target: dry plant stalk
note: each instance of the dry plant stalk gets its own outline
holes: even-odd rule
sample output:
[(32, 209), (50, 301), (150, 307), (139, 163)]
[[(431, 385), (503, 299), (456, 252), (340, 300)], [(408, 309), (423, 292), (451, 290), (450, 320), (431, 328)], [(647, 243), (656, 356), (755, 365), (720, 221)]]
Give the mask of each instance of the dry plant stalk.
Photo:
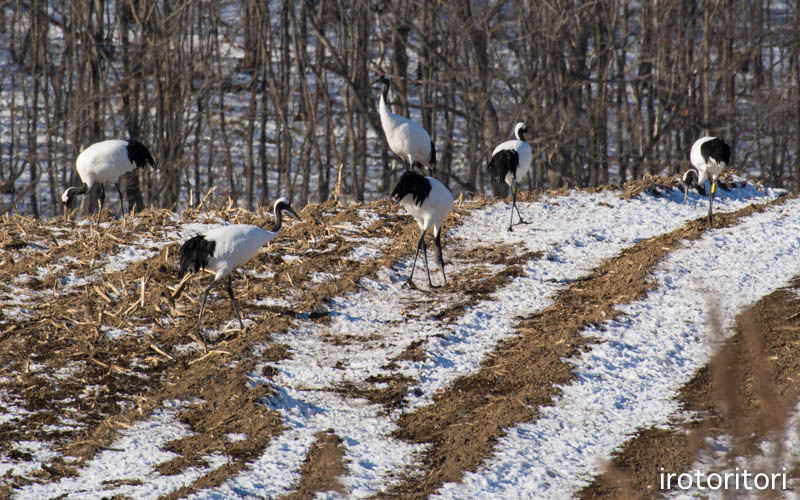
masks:
[(337, 167), (337, 179), (335, 185), (334, 190), (332, 198), (337, 206), (339, 204), (339, 200), (343, 178), (343, 170), (344, 164), (342, 161)]

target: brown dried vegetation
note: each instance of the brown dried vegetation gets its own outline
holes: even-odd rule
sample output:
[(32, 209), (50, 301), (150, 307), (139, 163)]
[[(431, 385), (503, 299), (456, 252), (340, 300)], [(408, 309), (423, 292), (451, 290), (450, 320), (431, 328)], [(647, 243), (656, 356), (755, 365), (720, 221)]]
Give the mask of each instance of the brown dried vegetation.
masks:
[[(166, 400), (191, 401), (177, 416), (194, 433), (166, 445), (179, 456), (158, 466), (161, 474), (175, 474), (199, 464), (212, 452), (225, 455), (228, 463), (167, 496), (174, 499), (221, 483), (246, 467), (283, 428), (280, 416), (263, 403), (273, 394), (268, 384), (246, 388), (249, 373), (272, 377), (275, 369), (266, 364), (292, 356), (290, 346), (270, 341), (274, 333), (288, 330), (299, 315), (325, 324), (329, 299), (357, 289), (360, 280), (412, 253), (419, 229), (406, 217), (397, 217), (397, 206), (385, 201), (339, 207), (333, 202), (305, 207), (302, 222), (289, 222), (279, 237), (245, 266), (247, 271), (274, 275), (259, 279), (240, 273), (233, 282), (244, 315), (252, 320), (245, 331), (223, 329), (236, 316), (221, 288), (210, 296), (204, 327), (207, 331), (219, 330), (205, 352), (194, 341), (198, 298), (210, 276), (193, 276), (177, 294), (176, 257), (180, 242), (175, 239), (184, 221), (264, 223), (265, 217), (228, 206), (185, 211), (180, 218), (167, 211), (147, 211), (100, 228), (64, 220), (50, 226), (22, 217), (5, 218), (0, 226), (1, 269), (0, 299), (9, 304), (15, 278), (36, 295), (15, 320), (0, 323), (0, 389), (14, 396), (14, 404), (30, 412), (22, 420), (0, 426), (0, 451), (25, 461), (12, 445), (19, 440), (45, 441), (64, 455), (78, 461), (52, 460), (33, 475), (36, 480), (51, 481), (73, 473), (82, 463), (110, 445), (121, 430), (148, 416)], [(401, 417), (398, 438), (432, 444), (423, 460), (424, 470), (408, 476), (386, 496), (422, 498), (480, 464), (507, 426), (530, 420), (557, 394), (556, 386), (573, 378), (564, 360), (591, 342), (579, 334), (582, 328), (619, 314), (613, 306), (639, 298), (650, 288), (646, 275), (682, 240), (698, 238), (706, 228), (704, 217), (670, 233), (640, 242), (557, 294), (552, 307), (519, 321), (518, 335), (498, 346), (479, 371), (463, 378), (436, 396), (434, 404)], [(442, 292), (459, 297), (438, 306), (431, 318), (456, 323), (465, 310), (524, 272), (525, 264), (543, 256), (505, 246), (467, 250), (445, 243), (446, 259), (472, 262)], [(298, 498), (341, 488), (336, 478), (345, 470), (343, 447), (336, 435), (323, 433), (309, 452), (297, 490)], [(332, 389), (348, 398), (362, 398), (383, 405), (387, 412), (401, 407), (412, 380), (398, 375), (375, 377)], [(345, 258), (354, 247), (352, 238), (388, 237), (381, 257), (358, 263)], [(152, 256), (116, 271), (107, 268), (109, 258), (130, 246), (152, 251)], [(420, 341), (409, 344), (399, 356), (386, 360), (388, 370), (400, 359), (424, 360), (425, 348)], [(455, 208), (445, 227), (457, 225), (466, 211), (494, 201), (476, 197)], [(762, 208), (753, 206), (731, 214), (719, 214), (715, 225), (725, 227)], [(287, 297), (289, 306), (255, 306), (248, 301), (261, 297)], [(58, 424), (63, 415), (77, 423), (67, 430), (43, 431), (45, 425)], [(4, 477), (5, 492), (29, 480), (22, 477)], [(364, 339), (321, 336), (324, 342), (360, 342)], [(329, 281), (313, 281), (312, 274), (331, 273)], [(365, 228), (361, 209), (375, 216)], [(69, 279), (87, 277), (89, 282), (70, 286)], [(245, 440), (229, 441), (230, 433), (246, 434)], [(176, 241), (161, 247), (152, 241)], [(283, 253), (301, 257), (284, 261)]]
[[(519, 321), (519, 335), (499, 345), (483, 364), (480, 370), (458, 380), (448, 389), (436, 395), (433, 404), (400, 417), (397, 436), (408, 441), (432, 444), (423, 457), (424, 474), (409, 475), (385, 496), (392, 497), (425, 498), (445, 482), (458, 481), (465, 471), (474, 470), (489, 453), (496, 442), (511, 425), (536, 419), (540, 406), (549, 404), (558, 393), (557, 386), (569, 383), (573, 376), (565, 360), (573, 356), (589, 342), (580, 332), (587, 325), (603, 322), (620, 314), (614, 306), (641, 298), (653, 285), (646, 279), (651, 269), (684, 240), (699, 238), (708, 227), (704, 218), (691, 222), (672, 232), (642, 241), (601, 265), (590, 274), (557, 294), (551, 307)], [(751, 206), (735, 212), (720, 215), (715, 227), (735, 226), (739, 219), (764, 208)]]

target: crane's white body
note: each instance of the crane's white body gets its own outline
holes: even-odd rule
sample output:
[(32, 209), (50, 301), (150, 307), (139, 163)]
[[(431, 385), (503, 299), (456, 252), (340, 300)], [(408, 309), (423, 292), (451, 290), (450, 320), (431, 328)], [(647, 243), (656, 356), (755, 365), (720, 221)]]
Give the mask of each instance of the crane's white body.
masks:
[(445, 219), (452, 207), (454, 200), (449, 190), (439, 181), (432, 177), (425, 177), (431, 185), (431, 191), (421, 205), (416, 203), (412, 194), (406, 194), (399, 202), (405, 209), (415, 220), (423, 232), (433, 227), (434, 236), (438, 235)]
[(532, 158), (532, 151), (530, 147), (525, 141), (518, 139), (513, 139), (502, 143), (493, 150), (492, 157), (502, 150), (513, 150), (518, 152), (519, 162), (515, 172), (509, 171), (505, 176), (504, 181), (510, 186), (517, 180), (525, 176), (530, 169)]
[(234, 269), (250, 260), (263, 245), (276, 237), (281, 228), (283, 211), (287, 211), (299, 219), (299, 215), (294, 211), (288, 199), (280, 198), (275, 203), (273, 209), (275, 221), (271, 231), (250, 224), (236, 224), (213, 229), (204, 234), (195, 236), (184, 242), (180, 249), (180, 276), (187, 272), (196, 272), (205, 268), (215, 272), (215, 277), (203, 293), (198, 322), (198, 330), (200, 327), (207, 298), (213, 285), (223, 278), (227, 278), (226, 288), (239, 320), (241, 328), (244, 329), (242, 317), (235, 300), (231, 282), (231, 274)]
[(89, 146), (80, 153), (76, 160), (76, 169), (83, 183), (82, 187), (68, 187), (63, 193), (61, 199), (64, 204), (68, 205), (74, 196), (86, 194), (95, 184), (99, 184), (99, 197), (100, 204), (97, 221), (99, 224), (105, 197), (104, 182), (113, 182), (119, 194), (122, 215), (124, 216), (124, 201), (118, 181), (123, 174), (133, 171), (138, 167), (144, 168), (149, 164), (155, 168), (156, 164), (147, 148), (136, 140), (123, 140), (113, 139), (95, 143)]
[(136, 165), (129, 157), (127, 149), (128, 141), (112, 139), (94, 143), (80, 153), (76, 161), (76, 168), (82, 181), (91, 189), (96, 182), (116, 182), (120, 176), (135, 169)]
[(701, 147), (707, 142), (718, 138), (717, 137), (705, 136), (697, 140), (692, 146), (690, 152), (690, 163), (698, 170), (698, 178), (697, 183), (702, 185), (709, 177), (713, 183), (727, 165), (723, 162), (719, 162), (710, 157), (707, 163), (701, 152)]
[(686, 201), (690, 184), (696, 183), (698, 187), (704, 184), (706, 180), (710, 180), (711, 184), (709, 195), (709, 202), (708, 219), (709, 227), (713, 227), (713, 201), (718, 177), (727, 166), (731, 159), (731, 149), (725, 141), (718, 137), (704, 136), (694, 142), (691, 148), (689, 158), (693, 167), (686, 171), (683, 176), (684, 188), (684, 204)]
[(383, 129), (390, 148), (394, 153), (404, 159), (411, 166), (415, 161), (430, 168), (429, 162), (431, 143), (431, 137), (425, 129), (416, 123), (405, 117), (392, 113), (381, 94), (379, 105), (379, 112)]
[(383, 87), (379, 101), (379, 113), (383, 130), (390, 149), (406, 163), (408, 169), (412, 169), (415, 161), (424, 166), (432, 173), (435, 169), (435, 153), (430, 135), (423, 127), (407, 118), (393, 113), (389, 108), (386, 99), (391, 81), (383, 74), (381, 77), (373, 83), (381, 82)]
[(529, 145), (525, 142), (524, 138), (527, 128), (524, 122), (518, 122), (515, 126), (514, 132), (516, 139), (503, 142), (494, 149), (489, 164), (489, 170), (496, 183), (501, 177), (510, 186), (512, 199), (511, 218), (508, 229), (512, 231), (514, 210), (516, 210), (521, 224), (525, 224), (516, 204), (516, 186), (517, 180), (523, 178), (530, 169), (532, 158), (532, 151)]
[(424, 239), (428, 229), (433, 228), (436, 257), (441, 269), (444, 283), (447, 283), (442, 253), (441, 234), (442, 225), (453, 204), (453, 198), (450, 192), (443, 184), (433, 177), (425, 177), (411, 170), (407, 170), (400, 178), (391, 195), (414, 218), (421, 230), (421, 234), (417, 244), (417, 249), (411, 271), (406, 283), (414, 288), (413, 274), (420, 251), (423, 253), (429, 286), (433, 289), (427, 258), (427, 252)]
[(213, 229), (204, 235), (206, 240), (215, 242), (215, 250), (208, 263), (207, 267), (215, 272), (215, 281), (231, 274), (234, 269), (250, 260), (262, 246), (276, 237), (278, 233), (266, 230), (257, 226), (245, 224), (234, 224)]

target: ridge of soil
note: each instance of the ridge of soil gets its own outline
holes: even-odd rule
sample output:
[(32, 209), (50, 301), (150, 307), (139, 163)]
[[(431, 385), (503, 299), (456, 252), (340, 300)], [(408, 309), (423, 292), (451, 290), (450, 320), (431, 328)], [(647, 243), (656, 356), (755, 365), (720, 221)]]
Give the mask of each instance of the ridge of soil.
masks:
[[(277, 239), (242, 267), (272, 277), (255, 279), (243, 273), (234, 274), (234, 293), (249, 324), (245, 331), (222, 329), (236, 315), (221, 285), (211, 291), (204, 318), (204, 329), (217, 328), (221, 331), (204, 353), (188, 340), (195, 337), (200, 295), (209, 282), (208, 274), (190, 277), (182, 294), (175, 294), (178, 241), (159, 248), (142, 239), (143, 233), (164, 239), (186, 221), (216, 223), (222, 218), (232, 222), (262, 224), (265, 216), (231, 207), (187, 210), (179, 220), (167, 210), (149, 210), (102, 228), (59, 220), (61, 233), (25, 217), (5, 217), (0, 227), (0, 294), (12, 292), (4, 285), (36, 268), (51, 270), (42, 277), (29, 277), (25, 286), (39, 294), (21, 319), (0, 324), (0, 390), (15, 395), (14, 404), (29, 412), (22, 421), (0, 425), (0, 452), (14, 455), (13, 443), (20, 440), (44, 441), (62, 454), (30, 475), (37, 481), (48, 482), (76, 474), (77, 468), (110, 446), (120, 433), (170, 399), (191, 402), (177, 416), (193, 433), (165, 445), (178, 456), (156, 466), (162, 475), (206, 465), (203, 457), (213, 453), (223, 454), (229, 462), (164, 497), (171, 499), (219, 485), (247, 467), (284, 428), (280, 415), (263, 403), (274, 394), (269, 384), (251, 384), (252, 373), (271, 379), (275, 369), (263, 364), (291, 357), (289, 346), (270, 341), (274, 333), (287, 331), (299, 316), (326, 323), (329, 299), (358, 289), (358, 282), (412, 253), (420, 231), (395, 203), (382, 201), (338, 207), (333, 202), (305, 207), (301, 220), (286, 225)], [(433, 406), (402, 417), (398, 436), (414, 442), (433, 442), (423, 476), (406, 479), (386, 496), (422, 497), (480, 463), (507, 424), (536, 417), (523, 408), (547, 404), (556, 393), (554, 386), (572, 378), (568, 367), (560, 360), (591, 342), (577, 334), (583, 325), (613, 317), (614, 306), (647, 293), (646, 272), (681, 240), (699, 237), (706, 225), (704, 216), (667, 235), (641, 242), (560, 293), (555, 306), (520, 322), (520, 337), (499, 345), (478, 373), (465, 377), (437, 397)], [(445, 287), (464, 295), (435, 313), (434, 320), (456, 322), (466, 310), (523, 272), (523, 263), (542, 257), (537, 253), (519, 253), (509, 246), (467, 250), (449, 247), (445, 238), (445, 257), (501, 265), (504, 271), (492, 273), (477, 268), (462, 272), (462, 284)], [(295, 493), (301, 497), (339, 488), (338, 478), (347, 467), (337, 455), (343, 448), (335, 435), (323, 432), (309, 452)], [(410, 381), (399, 377), (367, 379), (364, 385), (333, 388), (346, 397), (367, 398), (391, 411), (402, 406)], [(105, 255), (115, 255), (128, 241), (155, 254), (118, 272), (103, 270)], [(352, 235), (389, 238), (381, 256), (364, 262), (344, 258), (356, 247)], [(493, 198), (476, 197), (456, 206), (445, 224), (446, 231), (460, 223), (466, 209), (474, 210), (495, 202)], [(730, 214), (716, 214), (715, 227), (735, 225), (739, 218), (764, 209), (755, 205)], [(242, 298), (288, 297), (290, 306), (262, 306), (246, 303)], [(31, 480), (13, 475), (0, 482), (0, 496)], [(395, 359), (419, 359), (425, 355), (422, 345), (413, 343)], [(66, 279), (85, 275), (100, 277), (62, 292)], [(59, 426), (63, 414), (78, 423), (77, 430), (42, 430)], [(364, 209), (378, 217), (364, 230), (348, 229), (363, 220)], [(108, 329), (145, 333), (110, 339)], [(335, 278), (317, 283), (310, 276), (323, 271)], [(229, 434), (247, 434), (246, 440), (230, 441)], [(478, 434), (463, 422), (485, 427)], [(284, 252), (301, 257), (287, 262)], [(509, 400), (519, 396), (521, 408)], [(512, 380), (524, 373), (523, 381)]]
[[(175, 498), (218, 485), (245, 468), (284, 429), (279, 414), (263, 405), (273, 392), (268, 386), (248, 384), (248, 374), (259, 370), (266, 379), (274, 375), (272, 367), (260, 365), (292, 356), (286, 345), (269, 344), (272, 333), (286, 331), (300, 314), (326, 323), (328, 298), (357, 290), (360, 278), (373, 277), (382, 266), (390, 266), (413, 251), (420, 231), (395, 203), (380, 201), (341, 208), (332, 203), (307, 206), (301, 213), (303, 221), (287, 225), (276, 240), (242, 267), (262, 273), (275, 268), (273, 278), (257, 279), (235, 274), (234, 291), (244, 316), (258, 320), (243, 331), (221, 331), (206, 353), (186, 348), (189, 339), (199, 340), (195, 327), (199, 296), (209, 281), (206, 274), (191, 277), (181, 295), (169, 287), (177, 283), (175, 264), (180, 242), (150, 248), (154, 256), (131, 264), (121, 272), (102, 272), (103, 256), (116, 254), (123, 242), (137, 241), (141, 233), (164, 238), (186, 220), (217, 224), (220, 218), (236, 223), (263, 224), (266, 217), (233, 207), (186, 210), (179, 221), (167, 210), (149, 210), (106, 227), (79, 224), (68, 220), (56, 221), (60, 229), (46, 228), (33, 218), (7, 217), (0, 229), (0, 244), (6, 250), (0, 275), (6, 282), (37, 267), (52, 270), (43, 278), (29, 279), (27, 285), (43, 295), (31, 307), (28, 316), (11, 323), (0, 336), (0, 388), (17, 396), (16, 404), (31, 413), (22, 421), (0, 425), (0, 450), (14, 455), (13, 442), (28, 439), (43, 440), (62, 453), (30, 475), (43, 483), (76, 474), (77, 468), (111, 444), (120, 432), (147, 416), (165, 400), (195, 400), (177, 415), (193, 434), (165, 445), (178, 456), (155, 467), (161, 474), (177, 474), (189, 467), (206, 466), (202, 457), (216, 451), (231, 461), (164, 497)], [(389, 236), (390, 241), (380, 257), (364, 262), (342, 258), (354, 249), (352, 226), (362, 220), (362, 209), (377, 215), (377, 219), (359, 233), (364, 236)], [(219, 285), (211, 292), (204, 317), (204, 330), (236, 318), (231, 304)], [(252, 306), (240, 297), (292, 297), (291, 306)], [(41, 432), (44, 425), (58, 424), (61, 415), (69, 415), (82, 430)], [(476, 297), (489, 292), (487, 273), (476, 270), (470, 278), (475, 285), (471, 292)], [(100, 278), (62, 293), (65, 278), (95, 273)], [(103, 332), (110, 328), (150, 330), (146, 336), (124, 336), (112, 340)], [(389, 394), (375, 396), (397, 403), (409, 382), (397, 379)], [(494, 262), (514, 262), (513, 249), (502, 247), (492, 255)], [(5, 477), (0, 493), (26, 484), (26, 477)], [(513, 267), (491, 278), (496, 287), (522, 270)], [(444, 230), (457, 226), (465, 210), (455, 206)], [(324, 270), (337, 276), (321, 283), (311, 281), (310, 274)], [(471, 210), (493, 203), (493, 199), (477, 198), (466, 203)], [(230, 442), (226, 435), (244, 432), (246, 440)], [(295, 261), (284, 262), (283, 253), (303, 256)], [(70, 237), (59, 242), (53, 234), (61, 231)], [(466, 256), (452, 248), (448, 259)], [(265, 345), (255, 360), (252, 346)], [(484, 258), (492, 252), (477, 252), (471, 258)], [(441, 313), (453, 319), (458, 311), (448, 310)], [(70, 373), (54, 383), (55, 373)], [(352, 389), (350, 396), (357, 396), (364, 389)]]
[[(0, 340), (0, 388), (16, 396), (15, 404), (29, 412), (24, 421), (0, 425), (0, 449), (13, 454), (12, 443), (28, 439), (45, 441), (75, 461), (56, 458), (31, 475), (44, 482), (76, 473), (76, 468), (111, 444), (118, 434), (168, 400), (198, 400), (178, 416), (195, 434), (167, 445), (181, 456), (157, 467), (163, 473), (177, 473), (187, 467), (201, 465), (201, 455), (218, 450), (232, 461), (167, 498), (176, 498), (200, 488), (217, 485), (248, 465), (283, 427), (280, 416), (262, 403), (273, 393), (266, 385), (248, 389), (248, 374), (257, 368), (252, 345), (268, 343), (273, 332), (286, 331), (298, 314), (321, 312), (315, 318), (325, 322), (326, 298), (355, 290), (360, 279), (406, 256), (418, 236), (418, 228), (405, 217), (396, 217), (397, 205), (382, 201), (339, 208), (332, 203), (306, 207), (301, 213), (304, 220), (284, 228), (273, 244), (245, 265), (244, 269), (279, 269), (270, 280), (234, 276), (234, 293), (239, 297), (277, 297), (295, 295), (292, 307), (260, 307), (238, 300), (244, 316), (259, 319), (244, 331), (222, 332), (207, 354), (183, 347), (190, 338), (195, 338), (198, 297), (208, 282), (208, 275), (191, 277), (182, 295), (174, 298), (168, 286), (177, 283), (175, 261), (180, 242), (166, 245), (153, 257), (134, 263), (118, 273), (102, 273), (102, 278), (64, 294), (58, 293), (62, 280), (71, 273), (81, 275), (94, 272), (103, 255), (114, 255), (122, 242), (137, 241), (139, 234), (166, 234), (182, 223), (169, 220), (172, 214), (164, 210), (147, 211), (106, 228), (80, 226), (72, 221), (59, 221), (71, 241), (53, 241), (51, 232), (32, 219), (13, 217), (0, 234), (14, 248), (23, 249), (36, 240), (50, 241), (50, 248), (18, 259), (7, 253), (1, 272), (6, 283), (33, 268), (51, 268), (66, 255), (75, 262), (33, 283), (44, 297), (30, 306), (30, 315), (5, 327)], [(393, 236), (382, 257), (366, 262), (343, 259), (354, 247), (335, 227), (360, 221), (362, 208), (378, 213), (378, 219), (363, 233)], [(236, 318), (230, 302), (219, 285), (209, 298), (203, 328)], [(215, 223), (210, 214), (235, 222), (263, 224), (259, 215), (231, 208), (183, 214), (191, 219)], [(68, 415), (84, 430), (43, 432), (42, 426), (59, 423), (60, 415)], [(102, 332), (111, 327), (129, 331), (141, 326), (151, 331), (146, 335), (111, 339)], [(291, 354), (284, 346), (272, 345), (258, 357), (258, 362), (276, 361)], [(335, 280), (313, 285), (308, 275), (322, 269), (339, 273)], [(4, 479), (6, 492), (29, 481), (17, 476)], [(246, 432), (248, 439), (229, 443), (226, 433)], [(283, 252), (304, 256), (296, 261), (284, 263)], [(70, 373), (54, 383), (56, 373)], [(11, 232), (22, 236), (10, 239)]]
[[(559, 393), (559, 386), (570, 383), (574, 376), (565, 360), (577, 354), (579, 349), (589, 349), (592, 341), (579, 334), (586, 325), (604, 322), (622, 314), (615, 306), (642, 298), (654, 285), (648, 279), (649, 272), (683, 241), (698, 239), (707, 228), (707, 218), (701, 217), (671, 232), (641, 241), (600, 265), (588, 275), (557, 294), (551, 307), (519, 321), (518, 336), (503, 342), (489, 355), (478, 371), (458, 379), (452, 386), (436, 395), (432, 404), (400, 417), (395, 437), (414, 443), (430, 444), (421, 458), (422, 469), (406, 473), (400, 482), (378, 497), (424, 498), (435, 492), (444, 482), (458, 482), (465, 471), (474, 471), (482, 461), (490, 456), (497, 440), (505, 434), (505, 429), (518, 423), (534, 421), (541, 406), (550, 404)], [(734, 212), (716, 215), (715, 228), (735, 226), (741, 219), (784, 201), (780, 199), (769, 204), (749, 206)]]
[[(608, 464), (608, 469), (580, 492), (581, 498), (656, 498), (661, 492), (660, 474), (663, 469), (670, 473), (686, 473), (698, 457), (698, 453), (706, 448), (707, 439), (727, 435), (734, 439), (728, 457), (752, 457), (760, 454), (759, 443), (786, 429), (786, 421), (797, 405), (800, 374), (800, 299), (797, 292), (800, 287), (800, 277), (796, 277), (791, 284), (764, 297), (738, 315), (734, 328), (735, 332), (680, 391), (678, 397), (682, 409), (694, 415), (690, 421), (674, 420), (670, 429), (656, 428), (643, 429), (625, 443)], [(789, 477), (798, 477), (800, 463), (788, 471)], [(712, 337), (719, 337), (719, 324), (710, 331)], [(781, 471), (781, 466), (776, 466), (771, 472)]]
[(346, 470), (346, 465), (344, 460), (345, 450), (340, 437), (331, 430), (317, 433), (315, 442), (310, 449), (301, 469), (299, 484), (295, 485), (295, 491), (283, 498), (287, 500), (299, 500), (309, 498), (313, 498), (316, 493), (332, 491), (342, 494), (346, 494), (346, 490), (339, 480)]

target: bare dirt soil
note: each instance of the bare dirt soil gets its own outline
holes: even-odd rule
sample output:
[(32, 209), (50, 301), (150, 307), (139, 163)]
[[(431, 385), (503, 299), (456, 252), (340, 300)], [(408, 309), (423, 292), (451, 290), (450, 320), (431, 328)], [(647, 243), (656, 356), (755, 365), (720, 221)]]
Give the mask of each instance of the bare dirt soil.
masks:
[[(626, 443), (609, 465), (607, 471), (581, 492), (582, 498), (654, 498), (661, 492), (660, 469), (674, 473), (687, 472), (701, 451), (707, 446), (706, 439), (727, 435), (733, 438), (729, 458), (759, 456), (759, 443), (785, 430), (786, 420), (798, 402), (798, 384), (800, 374), (800, 278), (795, 278), (790, 286), (776, 291), (760, 300), (738, 316), (734, 335), (726, 340), (718, 352), (680, 391), (681, 407), (697, 417), (688, 422), (675, 422), (672, 430), (654, 428), (644, 429)], [(780, 471), (786, 464), (776, 463), (771, 472)], [(789, 477), (797, 477), (800, 470), (788, 470)]]
[[(181, 223), (168, 211), (147, 211), (99, 230), (67, 220), (54, 221), (51, 225), (20, 217), (5, 217), (0, 226), (0, 296), (14, 293), (12, 285), (20, 275), (30, 275), (25, 285), (35, 296), (16, 320), (0, 325), (0, 386), (26, 414), (21, 422), (0, 425), (0, 450), (12, 456), (14, 443), (25, 440), (42, 442), (79, 461), (50, 460), (28, 478), (13, 476), (0, 480), (0, 497), (30, 480), (50, 482), (75, 473), (81, 464), (112, 444), (119, 431), (142, 419), (167, 400), (196, 401), (180, 412), (179, 417), (194, 433), (167, 445), (179, 457), (158, 465), (162, 474), (174, 474), (203, 463), (203, 457), (215, 452), (228, 457), (228, 463), (166, 497), (177, 498), (219, 484), (246, 468), (284, 428), (280, 416), (262, 403), (272, 392), (266, 385), (247, 389), (247, 377), (259, 362), (280, 360), (292, 355), (287, 346), (269, 341), (274, 333), (287, 331), (300, 314), (325, 324), (329, 299), (357, 289), (360, 280), (412, 253), (420, 230), (408, 217), (399, 217), (397, 205), (383, 201), (339, 207), (331, 203), (304, 208), (301, 222), (288, 223), (273, 244), (244, 267), (260, 273), (275, 271), (272, 278), (252, 280), (240, 274), (233, 280), (236, 297), (292, 297), (291, 307), (251, 305), (240, 299), (243, 315), (259, 319), (243, 330), (224, 331), (203, 350), (186, 349), (196, 335), (198, 300), (211, 275), (195, 275), (178, 294), (176, 260), (180, 240), (159, 248), (141, 237), (143, 233), (164, 241)], [(479, 369), (436, 396), (434, 404), (403, 416), (397, 438), (431, 445), (422, 467), (383, 496), (421, 499), (482, 463), (506, 427), (535, 419), (541, 406), (549, 404), (572, 375), (564, 360), (588, 345), (581, 328), (619, 315), (614, 306), (641, 298), (651, 286), (647, 273), (683, 240), (698, 238), (707, 227), (703, 217), (670, 233), (638, 243), (562, 291), (551, 308), (519, 321), (517, 336), (499, 346)], [(543, 257), (506, 247), (466, 250), (446, 247), (446, 258), (504, 266), (499, 274), (477, 264), (458, 279), (460, 298), (439, 311), (435, 320), (457, 322), (465, 310), (525, 271), (522, 264)], [(342, 491), (338, 478), (347, 467), (340, 438), (332, 433), (321, 433), (308, 454), (294, 498), (307, 498), (320, 491)], [(411, 381), (399, 375), (366, 381), (368, 385), (337, 387), (344, 396), (364, 398), (390, 409), (401, 406)], [(338, 228), (358, 225), (362, 209), (378, 216), (360, 235), (386, 237), (390, 241), (380, 258), (357, 262), (344, 258), (355, 246)], [(230, 207), (203, 208), (181, 214), (186, 220), (215, 223), (217, 216), (235, 222), (263, 224), (266, 217)], [(210, 297), (203, 325), (219, 329), (236, 315), (221, 286)], [(107, 270), (104, 255), (115, 255), (125, 244), (151, 250), (153, 256), (118, 271)], [(647, 479), (627, 479), (621, 487), (599, 477), (593, 495), (645, 488)], [(476, 197), (455, 208), (445, 227), (457, 225), (465, 212), (495, 201)], [(760, 208), (755, 206), (715, 217), (716, 227), (732, 225)], [(625, 187), (626, 196), (642, 189), (673, 189), (669, 182), (648, 181)], [(424, 359), (424, 345), (413, 344), (386, 366), (401, 359)], [(65, 291), (67, 280), (91, 275), (97, 278)], [(108, 330), (116, 328), (142, 333), (110, 339)], [(687, 409), (699, 404), (700, 397), (686, 390)], [(318, 284), (311, 276), (323, 271), (336, 277)], [(622, 477), (631, 478), (624, 462), (614, 462)], [(67, 416), (76, 430), (56, 430)], [(231, 433), (247, 434), (244, 440), (231, 442), (226, 436)], [(270, 344), (255, 357), (252, 349), (255, 344)], [(303, 255), (302, 259), (283, 261), (281, 254)], [(784, 342), (782, 349), (798, 349), (796, 340)], [(756, 415), (750, 406), (740, 404), (737, 411)], [(14, 460), (33, 460), (17, 453)], [(37, 277), (35, 269), (51, 270)], [(714, 408), (696, 407), (711, 414)], [(796, 315), (788, 326), (798, 325)], [(267, 367), (262, 375), (274, 376)]]
[[(425, 467), (424, 473), (410, 476), (388, 493), (387, 497), (425, 498), (446, 482), (458, 481), (465, 471), (472, 471), (489, 455), (493, 446), (509, 426), (536, 419), (540, 406), (549, 404), (558, 393), (557, 386), (569, 383), (574, 376), (565, 360), (573, 356), (589, 342), (580, 332), (586, 325), (606, 321), (621, 313), (614, 306), (642, 298), (652, 285), (647, 279), (650, 270), (670, 252), (679, 247), (681, 241), (699, 238), (708, 227), (704, 218), (689, 223), (672, 232), (642, 241), (601, 265), (588, 276), (559, 293), (553, 306), (521, 321), (519, 325), (519, 336), (500, 345), (488, 358), (479, 371), (459, 379), (450, 388), (436, 395), (434, 404), (403, 416), (400, 420), (397, 436), (412, 442), (432, 444), (423, 460)], [(715, 222), (715, 227), (735, 226), (739, 219), (763, 208), (752, 206), (732, 213), (721, 214)]]

